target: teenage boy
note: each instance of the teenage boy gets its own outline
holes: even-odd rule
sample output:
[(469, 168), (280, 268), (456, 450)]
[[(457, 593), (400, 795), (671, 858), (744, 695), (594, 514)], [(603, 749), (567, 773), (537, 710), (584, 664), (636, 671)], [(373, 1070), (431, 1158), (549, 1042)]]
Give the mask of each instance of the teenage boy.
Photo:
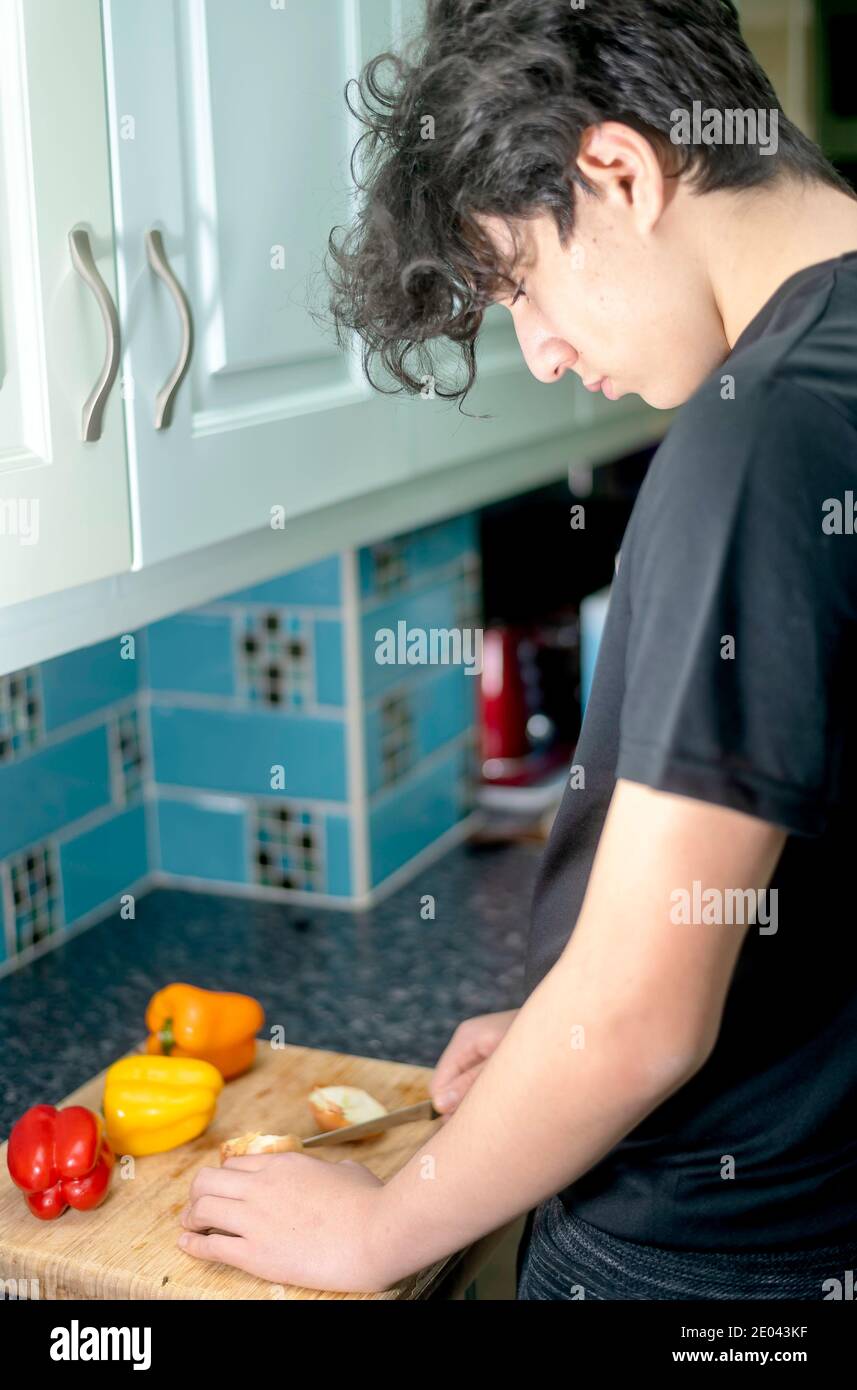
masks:
[(534, 1208), (520, 1262), (521, 1299), (816, 1298), (857, 1259), (857, 968), (853, 911), (854, 808), (857, 797), (857, 538), (857, 201), (811, 142), (791, 124), (743, 41), (729, 0), (433, 0), (422, 49), (386, 77), (382, 61), (363, 74), (362, 213), (343, 240), (332, 239), (337, 324), (362, 336), (366, 364), (418, 391), (438, 337), (459, 344), (463, 377), (436, 392), (461, 395), (475, 378), (475, 336), (490, 302), (509, 308), (527, 365), (539, 380), (566, 391), (570, 372), (612, 401), (632, 391), (657, 408), (683, 407), (648, 472), (623, 543), (599, 660), (575, 761), (585, 773), (566, 789), (536, 887), (523, 1008), (463, 1023), (438, 1064), (432, 1091), (449, 1116), (427, 1146), (385, 1186), (358, 1164), (324, 1164), (304, 1155), (241, 1159), (195, 1180), (184, 1248), (276, 1280), (335, 1290), (378, 1290)]

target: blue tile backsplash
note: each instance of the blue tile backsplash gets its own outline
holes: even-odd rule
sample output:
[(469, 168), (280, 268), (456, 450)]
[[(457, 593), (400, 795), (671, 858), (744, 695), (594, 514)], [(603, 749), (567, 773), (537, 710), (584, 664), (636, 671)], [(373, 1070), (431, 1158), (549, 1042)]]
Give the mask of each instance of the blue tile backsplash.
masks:
[(361, 906), (469, 816), (475, 779), (478, 679), (461, 664), (377, 660), (379, 633), (475, 629), (482, 626), (477, 516), (470, 514), (330, 558), (106, 642), (0, 679), (0, 970), (10, 969), (67, 932), (118, 909), (122, 895), (162, 881), (289, 899), (321, 898), (341, 906)]
[(139, 716), (140, 676), (135, 646), (121, 637), (2, 679), (5, 745), (0, 763), (0, 899), (3, 928), (0, 958), (10, 963), (100, 910), (106, 902), (147, 875), (148, 865), (143, 809), (146, 762)]
[(128, 810), (62, 843), (59, 854), (66, 921), (74, 923), (123, 894), (131, 885), (139, 883), (147, 875), (146, 837), (143, 806), (139, 802)]
[(291, 796), (319, 798), (341, 802), (347, 800), (344, 720), (331, 720), (268, 708), (218, 709), (182, 704), (173, 705), (161, 703), (171, 697), (152, 693), (151, 722), (155, 782), (170, 787), (192, 787), (212, 791), (253, 796), (271, 795), (281, 767), (284, 786)]
[(219, 696), (232, 696), (236, 691), (233, 652), (235, 639), (231, 617), (195, 613), (179, 615), (152, 625), (148, 630), (148, 668), (149, 686), (153, 691), (174, 690)]
[(28, 669), (0, 678), (0, 764), (11, 760), (39, 743), (43, 737), (44, 723), (40, 673), (37, 669)]
[(246, 882), (249, 877), (247, 818), (244, 807), (224, 803), (215, 807), (188, 801), (181, 801), (164, 794), (157, 799), (158, 832), (160, 847), (160, 866), (166, 873), (200, 879)]
[(41, 679), (45, 716), (45, 727), (48, 732), (60, 729), (134, 696), (138, 689), (136, 657), (123, 656), (124, 647), (120, 638), (116, 640), (69, 654), (41, 666)]

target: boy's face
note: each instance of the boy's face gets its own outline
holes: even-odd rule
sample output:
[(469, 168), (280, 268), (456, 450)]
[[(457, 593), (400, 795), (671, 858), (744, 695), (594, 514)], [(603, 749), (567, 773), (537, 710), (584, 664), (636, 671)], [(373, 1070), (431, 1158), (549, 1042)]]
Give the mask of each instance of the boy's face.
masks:
[[(601, 183), (600, 196), (576, 193), (574, 232), (562, 246), (555, 220), (548, 211), (518, 225), (522, 252), (515, 271), (523, 292), (500, 300), (511, 310), (521, 350), (530, 370), (541, 382), (556, 383), (568, 370), (577, 374), (588, 388), (600, 389), (610, 401), (633, 392), (655, 407), (665, 409), (681, 405), (728, 354), (729, 346), (709, 281), (702, 266), (694, 230), (704, 198), (694, 198), (674, 182), (668, 185), (655, 166), (626, 170), (627, 179), (616, 179), (608, 156), (608, 173)], [(499, 219), (483, 218), (481, 224), (498, 246), (510, 249), (509, 231)]]

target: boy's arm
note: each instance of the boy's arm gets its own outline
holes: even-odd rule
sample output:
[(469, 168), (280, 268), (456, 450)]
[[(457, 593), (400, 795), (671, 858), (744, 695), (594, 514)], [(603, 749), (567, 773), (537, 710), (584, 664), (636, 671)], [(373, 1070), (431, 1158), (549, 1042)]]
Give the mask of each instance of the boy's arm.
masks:
[(474, 1241), (577, 1179), (702, 1066), (714, 1047), (731, 976), (748, 928), (744, 925), (691, 925), (674, 921), (674, 890), (712, 889), (759, 890), (767, 887), (786, 839), (784, 831), (736, 811), (618, 781), (575, 929), (560, 959), (533, 992), (454, 1115), (380, 1193), (370, 1242), (380, 1288)]

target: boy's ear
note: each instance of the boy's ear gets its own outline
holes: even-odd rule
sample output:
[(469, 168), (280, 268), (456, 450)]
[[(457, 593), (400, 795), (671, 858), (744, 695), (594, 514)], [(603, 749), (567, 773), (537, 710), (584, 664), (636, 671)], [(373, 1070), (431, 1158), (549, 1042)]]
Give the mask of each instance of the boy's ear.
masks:
[(602, 203), (631, 218), (637, 232), (643, 235), (653, 230), (662, 215), (666, 200), (666, 182), (658, 152), (649, 140), (631, 127), (615, 120), (586, 128), (581, 139), (576, 161), (580, 173), (595, 190)]

